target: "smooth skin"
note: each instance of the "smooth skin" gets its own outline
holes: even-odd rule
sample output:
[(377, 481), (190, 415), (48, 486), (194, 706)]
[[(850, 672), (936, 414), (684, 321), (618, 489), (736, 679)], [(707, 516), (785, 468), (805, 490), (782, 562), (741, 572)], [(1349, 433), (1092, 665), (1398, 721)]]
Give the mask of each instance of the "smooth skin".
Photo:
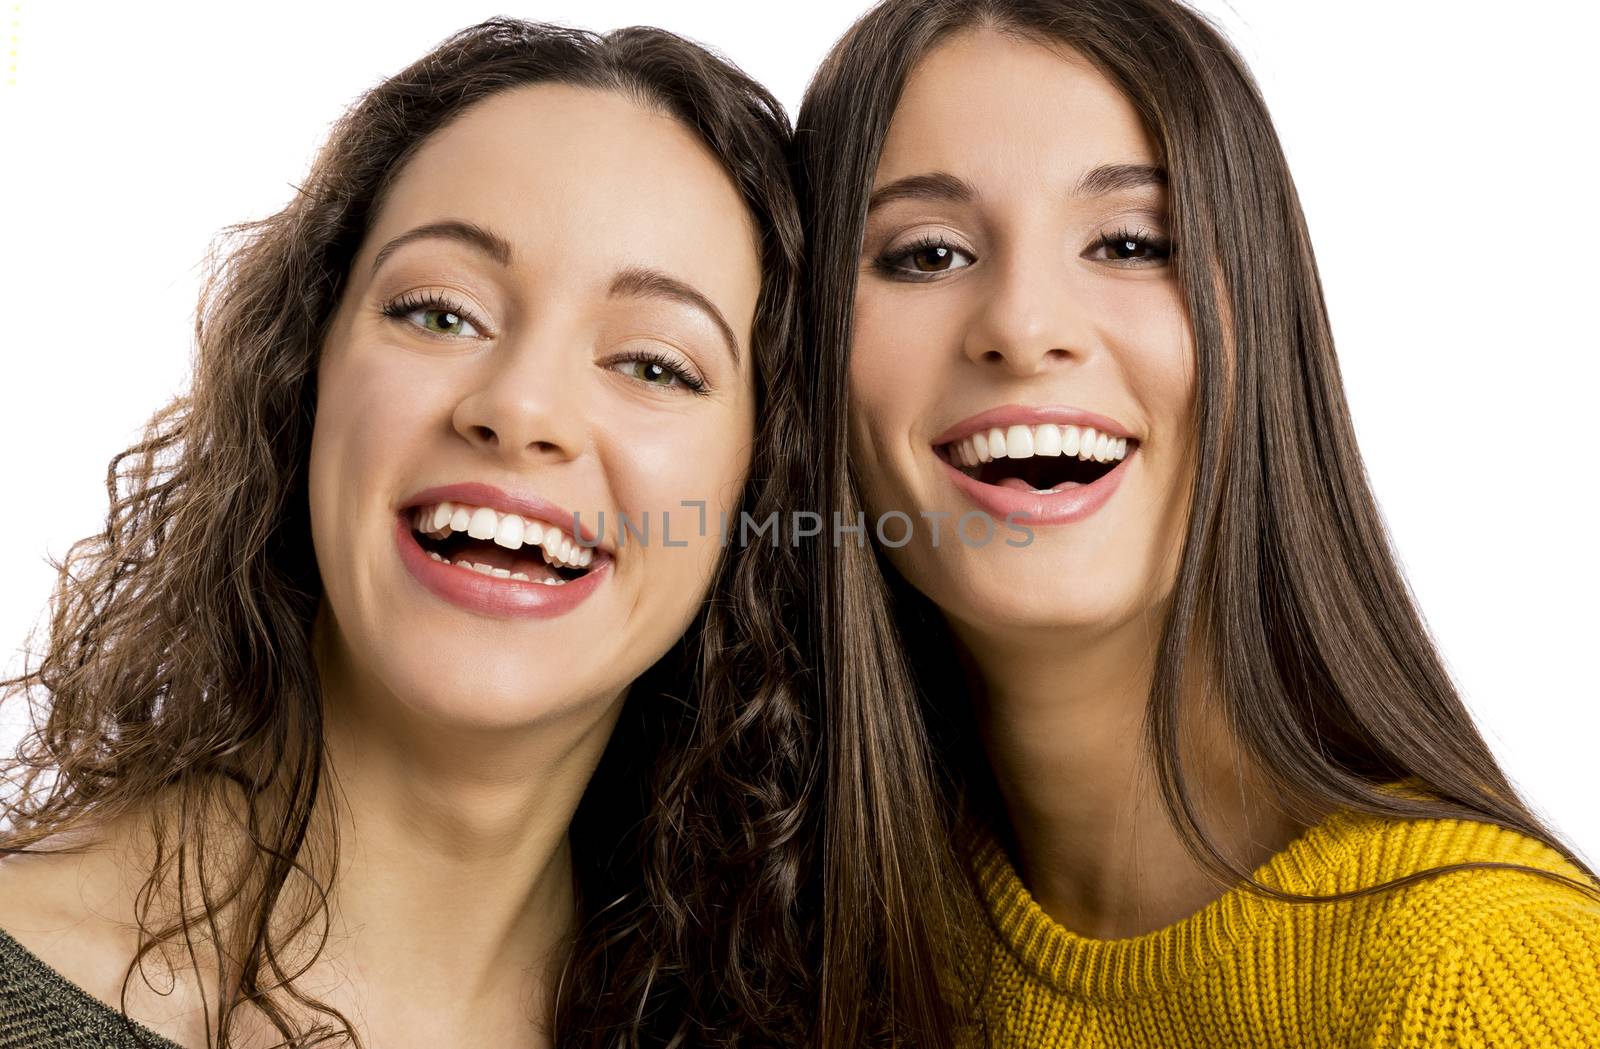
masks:
[[(1084, 177), (1106, 165), (1157, 165), (1160, 161), (1133, 107), (1102, 74), (1077, 53), (986, 29), (950, 37), (916, 65), (893, 116), (873, 192), (917, 176), (951, 176), (966, 187), (896, 195), (871, 210), (863, 245), (851, 363), (853, 459), (870, 510), (959, 517), (976, 507), (951, 481), (932, 444), (941, 431), (981, 411), (1006, 404), (1071, 406), (1114, 418), (1139, 438), (1119, 488), (1102, 509), (1077, 522), (1033, 528), (1031, 545), (932, 543), (927, 529), (906, 547), (886, 551), (896, 570), (939, 607), (961, 646), (986, 746), (1015, 835), (1023, 879), (1046, 913), (1079, 934), (1105, 940), (1140, 935), (1188, 917), (1223, 892), (1189, 855), (1163, 810), (1140, 736), (1160, 627), (1174, 581), (1193, 476), (1194, 345), (1180, 289), (1161, 247), (1167, 236), (1165, 187), (1159, 182), (1098, 193)], [(1192, 725), (1186, 757), (1223, 848), (1253, 869), (1301, 830), (1272, 811), (1197, 686), (1191, 686)], [(1132, 251), (1108, 251), (1107, 237), (1140, 245)]]
[[(309, 479), (313, 535), (326, 596), (314, 631), (336, 795), (341, 857), (333, 895), (333, 935), (300, 986), (347, 1012), (368, 1046), (548, 1046), (549, 1007), (574, 913), (567, 826), (613, 728), (629, 684), (680, 637), (701, 605), (721, 553), (716, 535), (697, 535), (701, 500), (710, 519), (734, 505), (749, 466), (755, 399), (750, 336), (761, 279), (756, 229), (732, 182), (691, 130), (618, 94), (544, 84), (495, 94), (428, 139), (397, 179), (358, 255), (323, 349)], [(617, 547), (608, 579), (581, 605), (555, 618), (500, 618), (467, 611), (423, 589), (395, 554), (395, 515), (408, 497), (430, 486), (474, 480), (540, 496), (595, 521), (671, 513), (673, 543)], [(0, 865), (0, 927), (99, 998), (115, 1004), (134, 943), (132, 899), (147, 844), (137, 819), (111, 826), (96, 848), (79, 857), (18, 857)], [(133, 980), (130, 1014), (184, 1047), (207, 1044), (192, 974), (180, 972), (177, 994), (162, 998)], [(506, 262), (457, 237), (412, 237), (373, 268), (379, 249), (407, 231), (442, 222), (470, 223), (501, 238), (511, 254)], [(618, 274), (652, 271), (695, 290), (711, 309), (634, 279), (618, 291)], [(385, 307), (430, 294), (449, 301), (391, 317)], [(272, 1042), (252, 1017), (240, 1030)]]

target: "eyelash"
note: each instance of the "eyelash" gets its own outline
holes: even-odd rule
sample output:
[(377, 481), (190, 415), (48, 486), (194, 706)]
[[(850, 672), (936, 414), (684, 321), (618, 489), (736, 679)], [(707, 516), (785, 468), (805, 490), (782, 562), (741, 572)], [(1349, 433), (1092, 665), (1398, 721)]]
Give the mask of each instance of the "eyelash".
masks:
[(606, 362), (607, 366), (622, 362), (640, 362), (658, 365), (670, 373), (693, 395), (705, 395), (708, 391), (708, 384), (670, 356), (657, 351), (647, 350), (636, 350), (610, 359)]
[(886, 252), (874, 260), (875, 267), (882, 273), (893, 278), (908, 281), (921, 282), (940, 278), (941, 271), (921, 272), (908, 269), (902, 264), (921, 251), (933, 249), (944, 249), (971, 255), (939, 234), (924, 234), (911, 243), (897, 249)]
[[(408, 292), (383, 307), (382, 313), (386, 316), (404, 321), (410, 314), (420, 310), (441, 312), (453, 314), (465, 321), (482, 334), (487, 334), (487, 329), (471, 312), (457, 303), (435, 292)], [(472, 337), (468, 336), (452, 336), (446, 333), (434, 332), (415, 324), (409, 325), (430, 335), (446, 338)]]
[(1143, 229), (1131, 230), (1124, 226), (1113, 233), (1101, 235), (1094, 247), (1112, 249), (1130, 241), (1135, 242), (1156, 253), (1154, 258), (1134, 260), (1110, 259), (1106, 260), (1123, 266), (1134, 267), (1147, 266), (1166, 261), (1170, 258), (1172, 245), (1169, 239)]
[[(932, 249), (943, 249), (971, 256), (971, 252), (957, 246), (941, 235), (927, 234), (900, 248), (886, 252), (874, 260), (874, 266), (882, 273), (896, 279), (918, 282), (938, 279), (944, 271), (928, 271), (920, 272), (908, 269), (903, 265), (909, 258), (920, 252)], [(1132, 231), (1125, 227), (1110, 233), (1102, 233), (1090, 248), (1112, 250), (1132, 240), (1156, 255), (1143, 259), (1111, 259), (1101, 260), (1126, 268), (1140, 268), (1165, 262), (1170, 258), (1171, 244), (1169, 239), (1142, 229)]]
[[(385, 316), (403, 320), (410, 314), (420, 310), (436, 311), (454, 314), (481, 331), (486, 327), (463, 307), (451, 300), (434, 292), (411, 292), (398, 297), (381, 310)], [(624, 362), (641, 362), (659, 365), (673, 375), (680, 384), (693, 394), (701, 395), (709, 391), (706, 383), (668, 355), (655, 351), (638, 350), (609, 360), (608, 365)], [(429, 330), (413, 324), (412, 326), (428, 334), (446, 338), (471, 336), (453, 336)]]

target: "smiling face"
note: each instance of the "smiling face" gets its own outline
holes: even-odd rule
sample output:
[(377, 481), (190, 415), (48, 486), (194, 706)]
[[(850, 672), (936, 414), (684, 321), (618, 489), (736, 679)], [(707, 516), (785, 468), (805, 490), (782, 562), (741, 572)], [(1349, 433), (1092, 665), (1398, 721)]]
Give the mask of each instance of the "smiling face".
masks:
[[(755, 400), (750, 334), (761, 280), (756, 230), (734, 185), (699, 138), (676, 121), (614, 93), (552, 84), (510, 89), (477, 104), (427, 140), (394, 181), (357, 256), (323, 346), (310, 463), (310, 505), (314, 543), (324, 590), (323, 625), (340, 673), (362, 695), (386, 694), (431, 721), (507, 727), (617, 696), (682, 634), (702, 603), (721, 551), (714, 529), (699, 526), (735, 505), (749, 465)], [(585, 551), (572, 533), (574, 512), (599, 546)], [(618, 536), (618, 513), (634, 522), (635, 532)]]
[[(967, 635), (1070, 626), (1108, 629), (1140, 616), (1170, 589), (1193, 470), (1185, 454), (1192, 416), (1193, 346), (1181, 292), (1168, 264), (1164, 175), (1135, 109), (1102, 74), (1074, 52), (979, 29), (950, 37), (916, 65), (892, 119), (874, 184), (858, 282), (851, 364), (852, 460), (871, 513), (906, 512), (918, 523), (912, 542), (887, 552), (896, 567)], [(1032, 541), (1019, 531), (1003, 524), (1007, 513), (1026, 513)], [(980, 547), (982, 513), (995, 521), (994, 539)], [(935, 548), (930, 517), (946, 513)], [(952, 536), (964, 514), (971, 543)]]

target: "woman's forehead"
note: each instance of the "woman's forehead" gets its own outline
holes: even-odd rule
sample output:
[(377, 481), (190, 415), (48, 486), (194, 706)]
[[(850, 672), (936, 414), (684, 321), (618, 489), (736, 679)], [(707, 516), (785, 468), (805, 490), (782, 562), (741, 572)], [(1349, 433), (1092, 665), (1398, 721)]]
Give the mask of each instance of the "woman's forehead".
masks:
[(1062, 178), (1077, 179), (1086, 170), (1105, 163), (1155, 164), (1154, 149), (1136, 108), (1091, 62), (1067, 48), (993, 30), (968, 30), (940, 42), (912, 68), (891, 122), (877, 173), (880, 183), (930, 170), (948, 171), (969, 179), (1047, 170)]
[(753, 313), (759, 282), (759, 242), (749, 210), (715, 156), (694, 133), (674, 119), (613, 92), (554, 83), (508, 90), (477, 104), (427, 140), (396, 177), (362, 253), (370, 259), (384, 243), (410, 229), (449, 214), (495, 231), (506, 242), (513, 266), (530, 272), (583, 271), (611, 274), (629, 265), (657, 268), (692, 281), (728, 311)]

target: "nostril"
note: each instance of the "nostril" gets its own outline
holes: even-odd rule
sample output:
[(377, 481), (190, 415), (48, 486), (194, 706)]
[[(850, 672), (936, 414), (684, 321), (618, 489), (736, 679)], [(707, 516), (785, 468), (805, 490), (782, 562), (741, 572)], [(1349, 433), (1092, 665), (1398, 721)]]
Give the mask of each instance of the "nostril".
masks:
[(473, 436), (485, 443), (492, 444), (496, 444), (498, 439), (496, 433), (490, 427), (479, 425), (473, 425), (471, 429)]

